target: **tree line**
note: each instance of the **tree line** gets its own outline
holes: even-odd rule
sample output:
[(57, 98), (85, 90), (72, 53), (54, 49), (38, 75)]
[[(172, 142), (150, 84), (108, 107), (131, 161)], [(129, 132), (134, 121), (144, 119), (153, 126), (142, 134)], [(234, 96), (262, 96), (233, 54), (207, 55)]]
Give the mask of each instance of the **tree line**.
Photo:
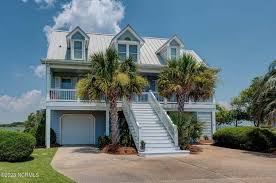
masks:
[(242, 90), (238, 96), (234, 97), (231, 101), (231, 105), (230, 110), (223, 106), (217, 104), (216, 120), (218, 124), (232, 124), (234, 123), (236, 127), (242, 121), (252, 121), (255, 126), (266, 125), (271, 125), (276, 122), (276, 59), (270, 65), (267, 71), (264, 75), (258, 76), (253, 79), (248, 87)]

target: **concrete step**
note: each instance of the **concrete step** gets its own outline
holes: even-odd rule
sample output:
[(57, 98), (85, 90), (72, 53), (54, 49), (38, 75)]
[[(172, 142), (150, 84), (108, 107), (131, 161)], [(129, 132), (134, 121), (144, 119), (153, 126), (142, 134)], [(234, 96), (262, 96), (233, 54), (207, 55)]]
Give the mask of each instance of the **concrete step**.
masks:
[(175, 148), (174, 144), (170, 143), (147, 143), (146, 141), (146, 148)]
[(143, 125), (142, 128), (142, 130), (161, 130), (161, 129), (165, 130), (166, 129), (162, 126), (147, 126)]
[(158, 129), (146, 129), (142, 127), (142, 131), (143, 135), (145, 133), (164, 133), (162, 132), (166, 133), (167, 132), (164, 128)]
[(143, 139), (146, 141), (151, 140), (157, 140), (155, 141), (162, 140), (170, 140), (171, 142), (171, 137), (167, 135), (168, 136), (156, 136), (144, 137), (143, 135)]
[(185, 156), (189, 155), (190, 152), (185, 150), (158, 150), (154, 149), (152, 150), (147, 150), (144, 152), (139, 152), (139, 156), (147, 157), (150, 156), (168, 156), (172, 155), (174, 156), (178, 155), (181, 156)]
[(159, 120), (138, 120), (137, 118), (137, 122), (142, 125), (155, 124), (161, 124)]
[(157, 137), (168, 136), (168, 133), (166, 132), (156, 132), (158, 133), (154, 132), (142, 132), (141, 136), (144, 137)]
[(142, 123), (138, 123), (140, 124), (144, 127), (142, 128), (153, 127), (164, 127), (163, 124), (159, 123), (146, 123), (140, 122)]
[(132, 110), (135, 111), (155, 111), (150, 107), (132, 107)]
[(155, 113), (151, 112), (134, 112), (135, 116), (147, 116), (151, 117), (152, 116), (158, 117)]
[(173, 143), (171, 139), (167, 138), (165, 139), (143, 139), (146, 143), (147, 144), (172, 144)]

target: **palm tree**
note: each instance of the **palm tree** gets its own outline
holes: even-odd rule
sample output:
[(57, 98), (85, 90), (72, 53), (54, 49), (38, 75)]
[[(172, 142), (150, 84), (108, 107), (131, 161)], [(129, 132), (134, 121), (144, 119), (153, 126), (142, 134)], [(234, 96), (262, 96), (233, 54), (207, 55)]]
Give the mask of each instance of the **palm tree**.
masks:
[(143, 91), (143, 88), (147, 86), (147, 81), (142, 77), (137, 74), (136, 66), (130, 58), (124, 61), (120, 61), (117, 53), (114, 49), (108, 48), (105, 53), (101, 53), (103, 52), (93, 54), (90, 58), (91, 66), (89, 74), (84, 78), (79, 81), (77, 85), (77, 94), (80, 98), (84, 99), (95, 100), (99, 100), (105, 95), (107, 105), (108, 104), (111, 117), (111, 137), (113, 146), (119, 142), (118, 114), (117, 102), (119, 98), (127, 97), (130, 99), (132, 95), (139, 94)]
[(178, 106), (178, 110), (183, 113), (184, 109), (185, 100), (187, 97), (197, 100), (201, 99), (204, 100), (209, 99), (213, 95), (215, 86), (216, 85), (218, 69), (211, 68), (207, 66), (203, 63), (196, 60), (192, 55), (188, 54), (184, 54), (177, 60), (168, 60), (168, 66), (163, 69), (160, 74), (159, 78), (157, 82), (159, 93), (164, 97), (169, 98), (174, 95), (176, 95)]
[(258, 86), (258, 88), (254, 95), (252, 105), (252, 113), (254, 120), (256, 120), (258, 124), (265, 121), (272, 122), (276, 117), (276, 60), (274, 60), (270, 65), (268, 71), (263, 77), (259, 77)]

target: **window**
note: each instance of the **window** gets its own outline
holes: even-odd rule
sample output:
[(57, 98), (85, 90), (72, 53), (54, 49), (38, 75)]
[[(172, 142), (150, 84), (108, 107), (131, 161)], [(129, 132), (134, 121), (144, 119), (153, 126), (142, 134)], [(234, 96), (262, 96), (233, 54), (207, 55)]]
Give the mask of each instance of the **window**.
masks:
[(64, 89), (72, 89), (72, 80), (71, 79), (63, 78), (62, 77), (61, 84), (61, 88)]
[(125, 60), (127, 58), (127, 54), (126, 45), (124, 44), (118, 44), (118, 52), (120, 60)]
[(83, 58), (83, 42), (81, 41), (74, 41), (74, 59), (77, 59), (82, 60)]
[(129, 57), (131, 57), (134, 62), (137, 62), (138, 58), (138, 52), (137, 45), (129, 45)]
[(170, 52), (171, 54), (171, 59), (176, 59), (177, 57), (177, 49), (175, 48), (171, 48)]
[(137, 62), (138, 60), (138, 45), (130, 44), (118, 44), (118, 52), (120, 60), (124, 60), (131, 57), (134, 62)]

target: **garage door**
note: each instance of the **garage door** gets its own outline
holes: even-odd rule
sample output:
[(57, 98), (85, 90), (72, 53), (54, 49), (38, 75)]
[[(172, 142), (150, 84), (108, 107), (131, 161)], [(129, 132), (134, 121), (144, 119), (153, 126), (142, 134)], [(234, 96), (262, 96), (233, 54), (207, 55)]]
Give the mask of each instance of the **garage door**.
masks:
[(65, 115), (62, 117), (61, 124), (61, 141), (63, 145), (84, 144), (95, 144), (95, 123), (94, 119), (92, 115)]

